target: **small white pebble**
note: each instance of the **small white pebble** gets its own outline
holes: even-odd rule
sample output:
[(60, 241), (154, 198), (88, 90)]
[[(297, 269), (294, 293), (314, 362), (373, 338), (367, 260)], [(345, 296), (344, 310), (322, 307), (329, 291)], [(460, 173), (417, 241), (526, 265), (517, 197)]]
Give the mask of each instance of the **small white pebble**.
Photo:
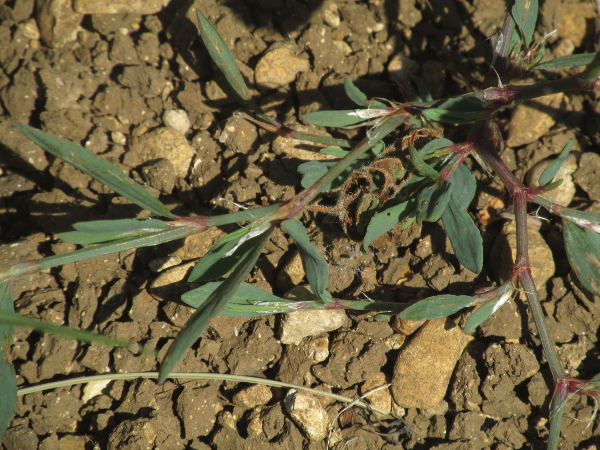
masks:
[(127, 138), (126, 137), (122, 132), (118, 131), (112, 131), (111, 134), (111, 140), (116, 144), (124, 146), (127, 142)]
[(330, 10), (326, 10), (323, 14), (323, 19), (325, 24), (326, 24), (332, 28), (337, 28), (340, 24), (341, 21), (339, 16), (334, 12)]
[(163, 118), (164, 123), (168, 126), (179, 131), (183, 134), (186, 134), (190, 130), (191, 126), (189, 118), (187, 114), (184, 110), (169, 110), (164, 113)]

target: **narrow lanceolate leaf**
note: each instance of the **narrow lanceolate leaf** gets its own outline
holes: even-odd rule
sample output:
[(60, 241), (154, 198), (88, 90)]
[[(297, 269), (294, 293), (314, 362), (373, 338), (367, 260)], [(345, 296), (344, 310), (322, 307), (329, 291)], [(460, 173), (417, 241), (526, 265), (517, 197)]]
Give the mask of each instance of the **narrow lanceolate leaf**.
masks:
[[(222, 312), (223, 315), (234, 317), (255, 317), (263, 315), (290, 312), (297, 310), (293, 306), (294, 302), (278, 297), (248, 283), (243, 283), (240, 288), (232, 297), (225, 307)], [(183, 294), (181, 298), (183, 302), (195, 308), (200, 308), (214, 292), (224, 281), (211, 282)], [(269, 307), (264, 307), (267, 302)]]
[(401, 318), (409, 320), (429, 320), (447, 317), (471, 305), (474, 301), (473, 297), (467, 296), (443, 295), (439, 295), (422, 300), (417, 303), (412, 305), (403, 311), (400, 315)]
[(80, 249), (67, 253), (50, 256), (37, 261), (39, 270), (43, 270), (83, 260), (132, 249), (156, 245), (183, 238), (197, 231), (196, 226), (176, 226), (163, 230), (144, 235), (137, 236), (126, 238), (111, 242), (101, 243), (94, 246)]
[(440, 177), (440, 173), (424, 161), (423, 156), (416, 148), (409, 144), (408, 148), (409, 150), (410, 158), (416, 170), (422, 175), (433, 179), (437, 179)]
[(571, 68), (590, 64), (593, 60), (597, 53), (587, 53), (585, 54), (568, 55), (566, 56), (557, 58), (547, 61), (538, 64), (531, 68), (534, 70), (541, 69), (560, 69)]
[(12, 420), (17, 400), (17, 386), (16, 375), (12, 366), (8, 361), (8, 358), (4, 351), (0, 349), (0, 439), (1, 439)]
[(211, 23), (200, 11), (197, 11), (199, 24), (200, 36), (212, 59), (223, 73), (230, 85), (239, 96), (246, 102), (252, 101), (247, 87), (240, 73), (232, 53)]
[(367, 96), (354, 85), (351, 80), (346, 78), (344, 81), (344, 87), (346, 95), (355, 103), (359, 106), (365, 107), (369, 106), (367, 100)]
[[(300, 165), (297, 169), (299, 173), (303, 175), (301, 182), (302, 187), (307, 188), (311, 186), (318, 181), (321, 177), (327, 173), (329, 169), (335, 165), (338, 161), (310, 161)], [(351, 172), (361, 167), (365, 163), (359, 159), (355, 161), (331, 183), (323, 187), (321, 191), (328, 191), (336, 188), (342, 185)]]
[(246, 253), (231, 275), (220, 285), (196, 311), (190, 318), (168, 350), (160, 368), (158, 382), (163, 383), (190, 347), (208, 327), (210, 318), (220, 313), (235, 294), (254, 265), (260, 255), (265, 244), (275, 228), (268, 228), (263, 234), (259, 235), (260, 239), (250, 251)]
[(141, 186), (137, 184), (118, 168), (106, 160), (98, 158), (90, 151), (69, 141), (63, 140), (49, 134), (22, 124), (15, 123), (15, 127), (28, 138), (45, 150), (73, 166), (82, 172), (92, 177), (135, 204), (159, 216), (171, 218), (175, 217), (161, 202), (150, 194)]
[(523, 37), (525, 40), (525, 46), (528, 47), (531, 45), (533, 34), (535, 30), (538, 14), (538, 0), (517, 0), (512, 9), (512, 16), (518, 26), (522, 32)]
[(417, 93), (419, 97), (418, 101), (423, 102), (429, 102), (434, 100), (427, 86), (422, 79), (418, 77), (413, 75), (411, 79), (417, 89)]
[(244, 255), (251, 251), (253, 247), (260, 238), (260, 235), (246, 240), (240, 244), (242, 238), (248, 235), (250, 231), (237, 239), (231, 240), (226, 240), (222, 239), (216, 242), (214, 246), (209, 251), (195, 266), (189, 276), (188, 281), (193, 282), (203, 282), (212, 280), (227, 275), (237, 267), (244, 259)]
[(457, 199), (452, 194), (446, 209), (442, 215), (443, 226), (449, 238), (457, 258), (462, 265), (469, 270), (477, 274), (481, 272), (483, 261), (483, 246), (481, 234), (478, 229), (473, 220)]
[(431, 185), (423, 188), (418, 194), (417, 201), (418, 203), (417, 208), (416, 219), (417, 223), (421, 223), (424, 220), (434, 222), (440, 219), (448, 204), (451, 192), (449, 183), (445, 181), (439, 181)]
[(566, 250), (569, 262), (582, 285), (594, 295), (600, 296), (600, 234), (588, 229), (583, 230), (568, 220), (563, 220), (563, 231)]
[[(13, 342), (14, 330), (13, 325), (0, 322), (0, 440), (11, 422), (16, 404), (17, 396), (17, 382), (15, 373), (9, 357), (5, 352)], [(0, 314), (14, 314), (14, 308), (12, 292), (12, 280), (0, 283)]]
[(443, 123), (464, 124), (470, 123), (480, 118), (484, 110), (485, 106), (483, 102), (477, 98), (464, 96), (449, 99), (440, 104), (435, 107), (423, 111), (423, 115), (431, 121)]
[(475, 177), (469, 168), (463, 163), (456, 169), (449, 181), (451, 186), (452, 194), (462, 207), (464, 209), (468, 208), (475, 194), (477, 185)]
[[(0, 283), (0, 312), (14, 313), (14, 304), (12, 292), (12, 280), (10, 281), (4, 281)], [(0, 324), (0, 349), (4, 346), (13, 345), (14, 327), (6, 324)]]
[(464, 333), (468, 334), (472, 332), (490, 317), (491, 317), (496, 310), (497, 306), (496, 307), (497, 300), (491, 301), (482, 305), (473, 312), (468, 318), (464, 328)]
[(355, 103), (359, 106), (365, 107), (373, 109), (384, 109), (388, 107), (379, 101), (373, 100), (369, 101), (366, 95), (355, 86), (352, 81), (346, 78), (344, 81), (344, 87), (346, 95)]
[(443, 148), (453, 145), (453, 142), (448, 139), (444, 138), (440, 138), (427, 142), (419, 151), (419, 153), (423, 159), (427, 159), (427, 157), (436, 151)]
[(357, 124), (371, 118), (380, 117), (382, 114), (381, 110), (372, 110), (370, 113), (369, 110), (339, 110), (335, 111), (317, 111), (303, 115), (303, 119), (308, 122), (316, 125), (330, 127), (343, 127)]
[(566, 144), (557, 158), (549, 164), (540, 176), (539, 181), (539, 185), (543, 186), (547, 185), (552, 182), (554, 178), (559, 170), (561, 166), (567, 157), (573, 144), (573, 139), (571, 138)]
[(45, 333), (47, 333), (88, 343), (94, 343), (101, 344), (113, 347), (138, 348), (138, 344), (114, 339), (106, 336), (72, 328), (65, 326), (61, 326), (13, 313), (0, 311), (0, 324), (9, 325), (13, 327), (21, 327)]
[(78, 231), (63, 233), (59, 234), (59, 238), (67, 242), (84, 245), (112, 241), (124, 238), (148, 234), (170, 228), (168, 224), (158, 220), (152, 219), (145, 220), (127, 219), (119, 220), (104, 220), (74, 223), (73, 227)]
[(399, 223), (407, 219), (414, 210), (416, 202), (409, 200), (394, 206), (374, 215), (369, 222), (362, 246), (365, 252), (370, 244), (370, 243), (389, 231)]
[(303, 263), (307, 279), (312, 290), (324, 303), (329, 304), (334, 303), (331, 294), (327, 291), (328, 277), (329, 272), (327, 263), (312, 245), (304, 227), (298, 219), (285, 220), (281, 225), (295, 241), (298, 245), (298, 249)]

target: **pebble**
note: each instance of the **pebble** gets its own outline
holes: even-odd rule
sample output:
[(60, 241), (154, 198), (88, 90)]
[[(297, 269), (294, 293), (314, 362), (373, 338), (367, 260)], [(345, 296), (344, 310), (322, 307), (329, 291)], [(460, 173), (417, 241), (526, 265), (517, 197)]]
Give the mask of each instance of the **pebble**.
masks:
[(474, 338), (464, 334), (462, 327), (457, 327), (451, 319), (442, 318), (426, 322), (415, 335), (408, 344), (403, 347), (395, 363), (391, 389), (395, 402), (402, 407), (432, 408), (440, 403), (443, 399), (456, 364), (465, 347)]
[(255, 82), (257, 87), (262, 90), (276, 89), (284, 86), (294, 81), (298, 73), (303, 72), (308, 72), (310, 69), (310, 63), (305, 59), (297, 56), (289, 49), (284, 47), (281, 47), (268, 51), (258, 62), (255, 69)]
[(404, 336), (409, 336), (413, 334), (426, 320), (409, 320), (400, 318), (399, 315), (395, 315), (392, 319), (391, 323), (391, 327), (395, 332), (400, 334)]
[(541, 137), (545, 135), (556, 122), (559, 113), (557, 111), (565, 110), (563, 104), (565, 97), (563, 93), (558, 93), (523, 103), (516, 106), (507, 130), (508, 137), (506, 142), (509, 147), (517, 147), (535, 142)]
[(159, 13), (171, 0), (106, 0), (101, 1), (95, 0), (73, 0), (73, 6), (74, 10), (81, 14), (120, 14), (125, 13), (145, 15)]
[(596, 201), (600, 201), (600, 183), (598, 182), (600, 179), (600, 155), (592, 152), (586, 152), (581, 157), (579, 164), (579, 169), (575, 172), (574, 177), (575, 182), (588, 194), (591, 200)]
[(127, 142), (127, 138), (126, 137), (122, 132), (116, 130), (111, 132), (111, 139), (115, 144), (124, 146)]
[(391, 81), (400, 84), (410, 81), (411, 75), (417, 74), (419, 70), (419, 65), (415, 61), (401, 53), (395, 54), (387, 65), (388, 76)]
[(185, 135), (189, 131), (191, 127), (190, 121), (188, 116), (185, 110), (178, 109), (180, 110), (169, 110), (164, 113), (163, 118), (164, 124), (180, 132)]
[(338, 309), (339, 310), (316, 311), (302, 311), (286, 314), (282, 319), (280, 341), (284, 344), (299, 344), (306, 336), (315, 336), (338, 329), (349, 324), (349, 320), (344, 310)]
[(173, 166), (169, 160), (165, 159), (159, 159), (142, 167), (142, 172), (148, 185), (165, 193), (170, 194), (174, 188), (176, 180), (175, 178)]
[(307, 357), (311, 359), (316, 362), (321, 362), (326, 360), (329, 356), (329, 340), (327, 336), (320, 336), (309, 340), (301, 344), (301, 347), (305, 353)]
[[(555, 266), (552, 251), (538, 230), (529, 225), (528, 230), (529, 256), (532, 275), (536, 286), (538, 290), (545, 286), (547, 282), (553, 275), (555, 271)], [(496, 263), (492, 265), (497, 271), (498, 280), (507, 280), (512, 270), (514, 260), (516, 256), (516, 221), (511, 221), (505, 224), (493, 247), (491, 254), (491, 260)]]
[(72, 7), (72, 0), (41, 0), (36, 3), (37, 20), (40, 36), (45, 43), (55, 48), (62, 46), (77, 39), (77, 33), (80, 28), (80, 24), (83, 18), (83, 14), (75, 12)]
[(16, 33), (20, 34), (28, 39), (33, 40), (40, 40), (40, 32), (37, 24), (35, 19), (30, 19), (17, 25)]
[[(299, 344), (306, 336), (315, 336), (338, 329), (350, 323), (345, 311), (341, 309), (329, 310), (300, 311), (283, 315), (281, 322), (280, 342), (284, 344)], [(300, 301), (305, 300), (314, 300), (316, 296), (305, 286), (298, 286), (285, 294), (286, 299), (296, 300)]]
[[(561, 185), (544, 195), (544, 196), (565, 207), (569, 205), (573, 199), (576, 189), (575, 184), (571, 175), (577, 170), (578, 165), (576, 154), (570, 153), (561, 166), (553, 180), (563, 179)], [(539, 186), (538, 180), (542, 173), (555, 158), (551, 158), (540, 161), (531, 168), (526, 177), (526, 182), (529, 187)]]
[(267, 404), (272, 399), (272, 393), (269, 387), (258, 384), (257, 385), (253, 385), (240, 391), (233, 395), (233, 403), (248, 409), (253, 409), (258, 406)]
[(320, 441), (328, 435), (330, 420), (325, 410), (316, 397), (309, 393), (297, 390), (290, 390), (284, 400), (285, 407), (294, 421), (311, 441)]
[(162, 272), (170, 268), (178, 265), (182, 263), (181, 258), (175, 256), (164, 257), (156, 258), (150, 261), (148, 265), (151, 271), (155, 273)]
[(95, 397), (102, 394), (104, 389), (111, 383), (111, 380), (102, 380), (100, 381), (96, 381), (87, 383), (83, 389), (81, 400), (85, 403)]
[(143, 162), (147, 162), (159, 159), (164, 159), (168, 160), (172, 163), (175, 175), (180, 178), (187, 176), (188, 171), (196, 152), (180, 132), (170, 127), (161, 127), (133, 139), (132, 146), (132, 150), (139, 155)]
[(305, 277), (305, 273), (300, 254), (296, 250), (293, 255), (285, 264), (279, 273), (276, 281), (278, 289), (279, 288), (283, 291), (287, 291), (300, 284)]
[(388, 383), (385, 373), (380, 372), (363, 383), (360, 389), (361, 398), (363, 396), (365, 401), (372, 406), (379, 408), (398, 417), (403, 417), (405, 414), (405, 409), (395, 404), (392, 397), (389, 387), (382, 387), (388, 384)]
[(169, 270), (163, 272), (151, 283), (151, 288), (158, 288), (162, 287), (167, 286), (173, 283), (177, 283), (183, 280), (186, 276), (188, 272), (195, 264), (195, 262), (187, 262), (189, 263), (182, 264), (169, 269)]
[(326, 24), (332, 28), (337, 28), (340, 24), (341, 21), (340, 16), (333, 11), (329, 10), (326, 10), (323, 14), (323, 19), (325, 24)]

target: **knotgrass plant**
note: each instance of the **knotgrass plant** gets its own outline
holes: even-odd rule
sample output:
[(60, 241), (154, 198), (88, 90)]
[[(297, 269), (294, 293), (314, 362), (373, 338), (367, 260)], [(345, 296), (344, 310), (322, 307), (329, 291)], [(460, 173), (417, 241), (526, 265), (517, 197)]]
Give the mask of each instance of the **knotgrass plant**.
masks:
[[(538, 14), (537, 0), (517, 0), (494, 41), (493, 59), (484, 90), (441, 100), (433, 100), (424, 83), (415, 77), (416, 94), (405, 103), (368, 98), (347, 79), (344, 90), (359, 108), (345, 111), (319, 111), (304, 116), (305, 121), (328, 127), (366, 127), (365, 137), (358, 142), (297, 132), (271, 118), (255, 103), (225, 43), (207, 19), (198, 12), (200, 35), (212, 58), (238, 96), (255, 114), (236, 113), (277, 135), (332, 146), (320, 151), (341, 157), (336, 161), (311, 161), (300, 166), (303, 190), (286, 203), (218, 216), (178, 217), (107, 161), (100, 160), (84, 148), (19, 123), (14, 126), (41, 147), (99, 181), (158, 218), (94, 221), (73, 224), (74, 231), (58, 235), (64, 241), (87, 246), (66, 254), (18, 264), (1, 273), (0, 329), (5, 345), (0, 362), (0, 430), (5, 430), (12, 416), (17, 392), (14, 372), (7, 356), (14, 326), (23, 326), (89, 341), (100, 339), (88, 333), (52, 326), (13, 313), (12, 281), (21, 275), (129, 249), (155, 245), (231, 223), (247, 223), (243, 227), (219, 239), (193, 269), (188, 281), (206, 283), (182, 296), (182, 300), (196, 310), (166, 352), (157, 379), (162, 384), (193, 343), (202, 335), (214, 315), (253, 316), (306, 310), (349, 309), (380, 312), (382, 317), (394, 314), (409, 320), (445, 318), (466, 308), (476, 307), (466, 322), (465, 332), (470, 333), (499, 309), (521, 287), (527, 299), (554, 381), (548, 448), (557, 448), (566, 399), (575, 394), (597, 397), (600, 392), (600, 379), (587, 381), (571, 378), (564, 370), (548, 331), (530, 268), (527, 228), (528, 204), (537, 204), (561, 219), (568, 259), (583, 288), (593, 295), (600, 295), (600, 215), (561, 207), (546, 194), (562, 182), (554, 178), (571, 147), (570, 142), (539, 178), (540, 187), (528, 188), (515, 177), (499, 156), (504, 144), (494, 120), (497, 112), (518, 102), (560, 92), (600, 88), (600, 54), (573, 55), (542, 62), (543, 41), (532, 41)], [(474, 158), (487, 172), (497, 175), (514, 201), (517, 236), (516, 262), (505, 283), (470, 295), (437, 295), (412, 304), (337, 299), (327, 291), (328, 265), (312, 245), (303, 224), (296, 218), (326, 190), (341, 188), (337, 205), (324, 210), (339, 216), (344, 228), (355, 227), (361, 234), (363, 250), (400, 223), (402, 227), (441, 220), (460, 264), (478, 274), (483, 266), (483, 250), (481, 234), (467, 210), (477, 190), (475, 176), (463, 162), (468, 157)], [(271, 234), (280, 225), (296, 242), (315, 301), (294, 301), (283, 299), (243, 282), (254, 266)], [(531, 85), (513, 85), (511, 81), (536, 71), (576, 67), (587, 66), (579, 75)], [(465, 140), (457, 143), (444, 138), (441, 124), (463, 125)], [(106, 339), (108, 345), (128, 345)]]

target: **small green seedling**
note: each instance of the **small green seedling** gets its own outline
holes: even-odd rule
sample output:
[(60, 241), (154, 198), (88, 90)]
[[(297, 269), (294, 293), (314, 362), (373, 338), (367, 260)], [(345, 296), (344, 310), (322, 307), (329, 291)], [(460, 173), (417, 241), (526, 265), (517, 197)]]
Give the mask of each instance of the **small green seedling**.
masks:
[[(339, 156), (337, 161), (311, 161), (300, 166), (303, 190), (286, 203), (218, 216), (183, 217), (172, 214), (163, 204), (105, 160), (100, 160), (84, 148), (21, 124), (15, 124), (18, 130), (47, 151), (94, 178), (143, 209), (150, 211), (155, 218), (84, 222), (73, 224), (75, 231), (60, 235), (61, 239), (84, 247), (66, 254), (18, 264), (0, 274), (0, 333), (5, 344), (0, 360), (0, 431), (5, 430), (11, 419), (16, 397), (15, 375), (7, 356), (14, 326), (24, 326), (60, 334), (73, 333), (61, 327), (51, 328), (14, 314), (11, 290), (12, 281), (19, 276), (106, 254), (168, 242), (223, 225), (237, 223), (246, 225), (218, 240), (193, 269), (188, 280), (204, 284), (182, 296), (182, 301), (197, 309), (169, 348), (162, 362), (158, 379), (162, 384), (193, 343), (202, 335), (214, 315), (255, 316), (306, 310), (349, 309), (399, 315), (404, 319), (423, 320), (446, 317), (468, 308), (476, 307), (466, 322), (465, 332), (470, 333), (499, 309), (521, 287), (526, 296), (554, 381), (548, 448), (557, 448), (566, 399), (575, 394), (598, 397), (598, 379), (587, 381), (573, 379), (564, 371), (549, 333), (529, 265), (527, 227), (528, 204), (537, 204), (561, 219), (569, 262), (585, 290), (600, 296), (600, 215), (561, 207), (542, 195), (560, 184), (554, 177), (570, 149), (570, 143), (540, 177), (540, 187), (527, 188), (513, 175), (499, 155), (503, 143), (494, 121), (497, 112), (520, 101), (573, 90), (597, 90), (600, 86), (600, 54), (573, 55), (542, 62), (543, 44), (532, 42), (538, 14), (538, 0), (516, 0), (495, 43), (492, 67), (486, 81), (486, 90), (434, 101), (421, 80), (414, 78), (417, 94), (409, 103), (369, 98), (348, 80), (344, 83), (347, 95), (358, 107), (352, 110), (314, 112), (303, 117), (307, 122), (328, 127), (365, 127), (365, 136), (359, 142), (300, 133), (272, 119), (254, 102), (226, 44), (209, 21), (199, 12), (198, 17), (201, 37), (212, 58), (238, 96), (255, 115), (237, 114), (280, 136), (328, 145), (322, 152)], [(480, 233), (468, 210), (477, 189), (476, 179), (464, 162), (469, 156), (500, 179), (513, 199), (517, 232), (517, 256), (511, 274), (503, 284), (471, 295), (437, 295), (412, 304), (337, 299), (327, 289), (328, 265), (313, 246), (299, 217), (325, 190), (339, 189), (339, 201), (327, 211), (338, 215), (344, 228), (358, 234), (365, 252), (373, 242), (399, 224), (405, 228), (427, 221), (441, 221), (461, 265), (478, 274), (483, 267), (483, 247)], [(310, 301), (286, 300), (244, 283), (273, 232), (280, 226), (296, 243), (315, 299)], [(510, 81), (537, 70), (560, 69), (586, 65), (581, 74), (553, 81), (517, 86)], [(463, 126), (465, 139), (457, 143), (444, 138), (441, 123)], [(81, 340), (99, 339), (82, 333), (69, 335)], [(109, 345), (124, 345), (106, 340)]]

